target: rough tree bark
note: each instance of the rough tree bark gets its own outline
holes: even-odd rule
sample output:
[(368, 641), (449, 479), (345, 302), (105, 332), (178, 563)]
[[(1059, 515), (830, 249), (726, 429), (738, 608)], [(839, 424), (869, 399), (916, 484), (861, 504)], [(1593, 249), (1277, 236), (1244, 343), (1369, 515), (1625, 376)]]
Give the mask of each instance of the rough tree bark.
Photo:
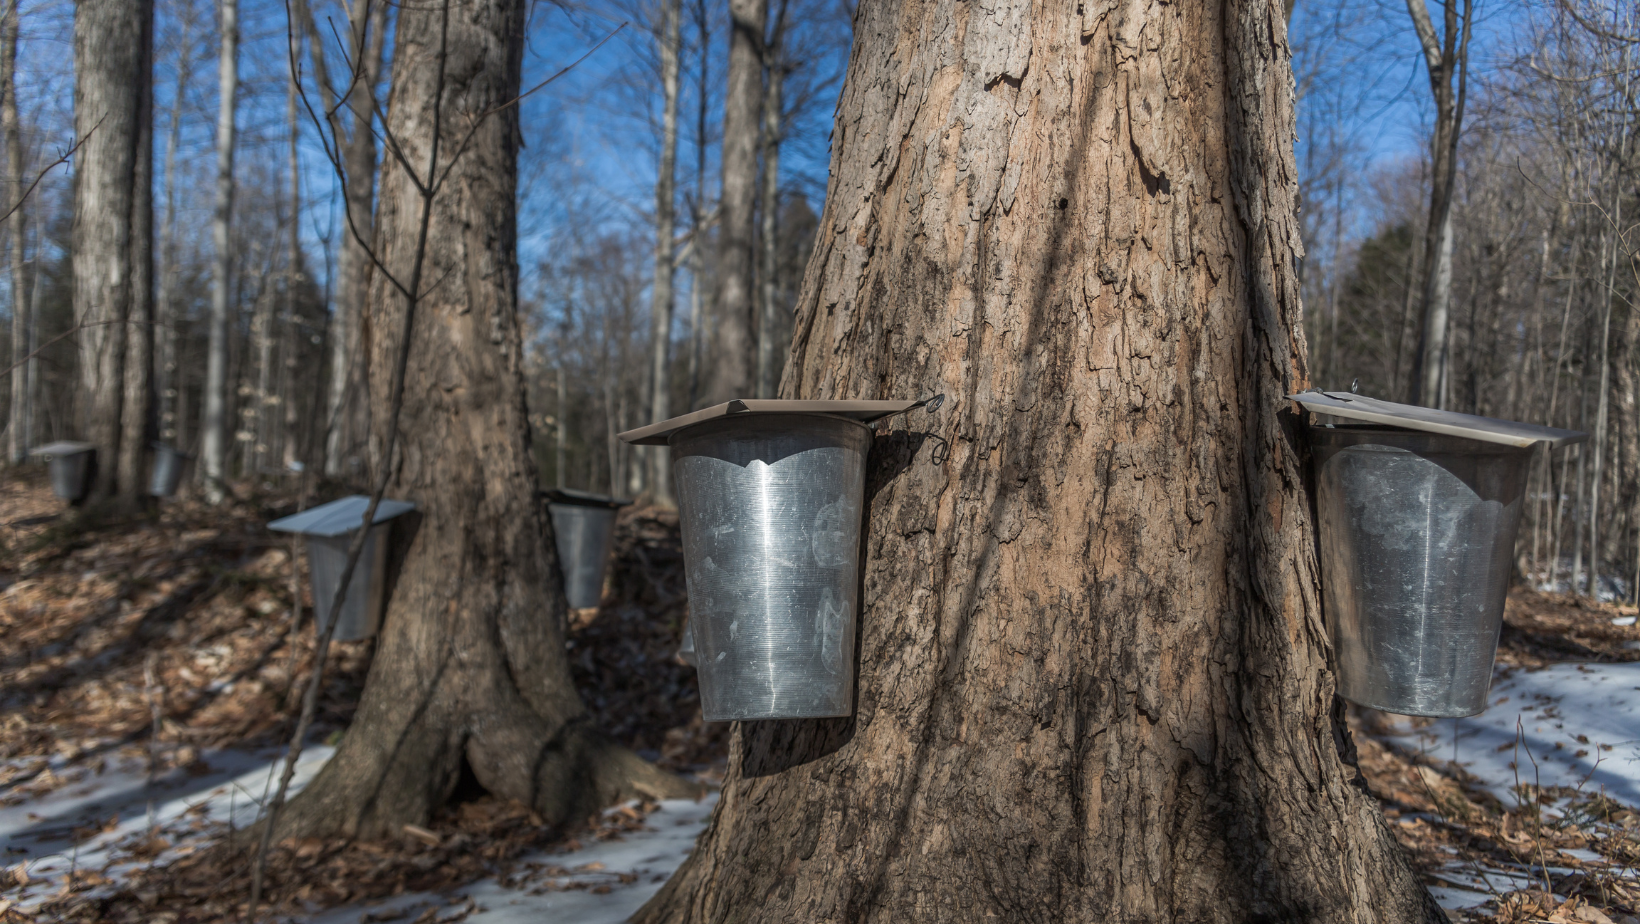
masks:
[(151, 386), (153, 301), (151, 84), (153, 0), (85, 0), (74, 5), (75, 131), (84, 142), (74, 158), (73, 297), (80, 361), (77, 409), (82, 437), (97, 447), (98, 461), (90, 499), (138, 503), (145, 497), (144, 468), (152, 426), (153, 395)]
[(1463, 0), (1461, 24), (1458, 9), (1459, 0), (1442, 0), (1444, 36), (1437, 36), (1425, 0), (1407, 0), (1408, 9), (1424, 52), (1436, 115), (1431, 142), (1431, 200), (1423, 248), (1423, 314), (1408, 398), (1409, 403), (1443, 406), (1447, 362), (1447, 327), (1451, 294), (1453, 237), (1452, 210), (1457, 174), (1457, 148), (1465, 103), (1468, 43), (1470, 38), (1471, 0)]
[(164, 163), (165, 209), (161, 233), (157, 287), (155, 345), (159, 438), (182, 448), (182, 424), (176, 413), (179, 388), (175, 327), (179, 264), (176, 194), (176, 168), (186, 87), (191, 86), (194, 63), (192, 33), (197, 13), (194, 4), (184, 4), (178, 12), (180, 27), (174, 86), (168, 120), (168, 131)]
[(1329, 670), (1298, 422), (1282, 395), (1307, 386), (1299, 294), (1292, 77), (1279, 0), (1173, 4), (1112, 0), (1073, 4), (867, 1), (859, 9), (848, 79), (839, 106), (825, 213), (801, 294), (782, 396), (803, 399), (947, 396), (938, 417), (913, 416), (878, 437), (868, 472), (857, 713), (849, 719), (738, 725), (720, 806), (694, 854), (634, 922), (1182, 921), (1433, 922), (1442, 920), (1350, 764), (1354, 753)]
[(230, 282), (232, 262), (230, 229), (234, 195), (234, 155), (236, 127), (238, 26), (236, 0), (219, 0), (220, 22), (219, 71), (219, 109), (216, 136), (217, 171), (212, 229), (214, 252), (211, 291), (206, 379), (203, 398), (202, 441), (201, 459), (207, 497), (211, 503), (220, 503), (224, 497), (224, 482), (227, 475)]
[[(483, 119), (431, 209), (422, 300), (416, 309), (400, 431), (388, 496), (414, 501), (418, 507), (360, 707), (335, 756), (280, 817), (277, 835), (396, 836), (404, 823), (423, 824), (455, 787), (464, 761), (488, 791), (529, 804), (551, 824), (580, 820), (604, 805), (637, 794), (679, 796), (692, 788), (595, 732), (571, 683), (563, 639), (566, 604), (529, 444), (517, 295), (515, 190), (518, 125), (515, 106)], [(455, 0), (449, 14), (449, 56), (440, 100), (444, 163), (479, 116), (515, 98), (519, 88), (525, 0)], [(409, 163), (426, 171), (438, 78), (440, 7), (422, 3), (399, 11), (388, 122)], [(378, 223), (379, 256), (401, 281), (410, 278), (423, 202), (404, 169), (390, 157), (383, 166)], [(391, 369), (406, 301), (378, 272), (372, 287), (369, 349), (378, 368)], [(388, 400), (387, 376), (377, 376), (370, 399), (379, 406)]]
[(766, 25), (768, 0), (730, 0), (730, 47), (721, 156), (720, 226), (717, 297), (713, 312), (703, 403), (709, 405), (748, 396), (748, 389), (752, 388), (752, 318), (755, 271), (754, 231), (760, 108), (763, 94), (761, 49)]
[[(675, 191), (678, 124), (681, 29), (681, 0), (663, 0), (659, 43), (663, 100), (662, 143), (657, 173), (655, 226), (656, 238), (652, 291), (650, 394), (650, 415), (652, 423), (670, 418), (670, 350), (674, 303), (675, 253)], [(646, 449), (651, 495), (656, 502), (668, 506), (672, 503), (668, 452), (663, 448)]]
[[(10, 238), (9, 278), (11, 298), (11, 365), (7, 455), (12, 464), (22, 462), (28, 451), (25, 422), (30, 413), (26, 384), (29, 319), (24, 272), (24, 210), (18, 206), (7, 221)], [(19, 199), (26, 185), (22, 175), (23, 164), (20, 123), (15, 96), (15, 70), (19, 31), (20, 10), (18, 0), (9, 0), (0, 11), (0, 131), (4, 136), (6, 164), (7, 194), (2, 198), (8, 208)]]

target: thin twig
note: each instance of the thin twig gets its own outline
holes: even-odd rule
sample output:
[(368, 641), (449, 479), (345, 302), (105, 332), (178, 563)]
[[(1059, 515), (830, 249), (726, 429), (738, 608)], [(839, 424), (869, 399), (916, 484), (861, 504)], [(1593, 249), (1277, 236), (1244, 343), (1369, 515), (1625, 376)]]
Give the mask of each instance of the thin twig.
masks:
[(87, 142), (106, 118), (106, 112), (91, 129), (83, 136), (78, 139), (53, 162), (41, 170), (35, 179), (12, 206), (0, 217), (1, 224), (20, 208), (47, 174), (58, 166), (68, 163), (77, 150)]

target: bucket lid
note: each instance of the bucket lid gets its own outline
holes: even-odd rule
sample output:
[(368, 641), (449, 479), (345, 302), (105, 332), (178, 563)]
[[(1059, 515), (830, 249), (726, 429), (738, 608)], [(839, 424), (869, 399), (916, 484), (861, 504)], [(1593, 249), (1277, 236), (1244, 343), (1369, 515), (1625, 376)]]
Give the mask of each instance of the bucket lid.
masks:
[(1311, 391), (1287, 396), (1313, 413), (1519, 447), (1528, 447), (1543, 441), (1554, 447), (1585, 441), (1588, 437), (1587, 433), (1389, 402), (1349, 393)]
[(619, 434), (621, 441), (638, 445), (667, 445), (670, 435), (687, 427), (713, 419), (735, 415), (801, 414), (840, 417), (866, 423), (909, 410), (928, 402), (900, 400), (815, 400), (737, 399)]
[[(369, 502), (368, 496), (355, 495), (309, 509), (294, 515), (270, 522), (268, 526), (269, 530), (329, 538), (350, 534), (360, 526)], [(379, 524), (415, 509), (414, 503), (384, 499), (377, 506), (372, 524)]]
[(50, 457), (57, 456), (67, 456), (92, 450), (96, 447), (91, 443), (71, 441), (59, 441), (31, 449), (30, 454)]
[(633, 500), (623, 499), (574, 490), (553, 488), (540, 491), (552, 503), (582, 506), (616, 508), (632, 504)]

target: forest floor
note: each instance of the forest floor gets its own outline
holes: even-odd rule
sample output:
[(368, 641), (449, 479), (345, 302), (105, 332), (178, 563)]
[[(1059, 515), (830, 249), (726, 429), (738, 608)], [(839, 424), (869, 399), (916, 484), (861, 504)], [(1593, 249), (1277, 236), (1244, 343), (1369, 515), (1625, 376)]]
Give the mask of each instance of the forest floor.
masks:
[[(183, 499), (164, 503), (155, 519), (88, 523), (52, 497), (42, 471), (5, 472), (0, 503), (0, 921), (211, 922), (241, 920), (248, 893), (248, 859), (226, 845), (258, 816), (286, 745), (299, 687), (311, 668), (314, 645), (307, 595), (304, 557), (264, 524), (298, 509), (295, 489), (248, 489), (223, 509)], [(1439, 722), (1351, 710), (1360, 770), (1419, 872), (1455, 921), (1640, 923), (1640, 673), (1640, 630), (1633, 610), (1516, 589), (1510, 597), (1489, 710), (1479, 717)], [(279, 919), (341, 924), (359, 921), (615, 924), (636, 909), (686, 856), (716, 801), (623, 804), (569, 831), (548, 828), (523, 807), (481, 795), (460, 800), (428, 825), (392, 842), (293, 841), (278, 845), (270, 859), (267, 909)], [(574, 613), (569, 653), (579, 689), (600, 726), (665, 767), (711, 782), (721, 778), (729, 726), (701, 723), (693, 671), (674, 660), (686, 603), (675, 516), (650, 508), (626, 508), (619, 522), (609, 592), (599, 609)], [(315, 730), (295, 780), (299, 787), (317, 771), (347, 724), (369, 669), (372, 642), (334, 643)], [(343, 493), (321, 489), (309, 504)]]

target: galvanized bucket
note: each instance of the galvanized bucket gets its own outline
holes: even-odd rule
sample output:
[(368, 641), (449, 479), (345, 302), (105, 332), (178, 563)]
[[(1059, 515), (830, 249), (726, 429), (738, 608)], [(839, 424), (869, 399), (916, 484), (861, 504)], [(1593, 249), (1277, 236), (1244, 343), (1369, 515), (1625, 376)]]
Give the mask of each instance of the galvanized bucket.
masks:
[[(331, 502), (267, 524), (270, 530), (300, 534), (307, 542), (316, 631), (322, 633), (331, 620), (331, 610), (354, 535), (361, 526), (370, 498), (357, 495)], [(389, 521), (416, 508), (409, 502), (383, 499), (378, 505), (346, 593), (332, 638), (341, 641), (353, 641), (374, 636), (379, 628), (384, 602)]]
[(1451, 717), (1472, 715), (1485, 710), (1532, 449), (1442, 434), (1376, 426), (1312, 427), (1325, 606), (1336, 658), (1340, 695), (1354, 702), (1395, 714)]
[(174, 496), (181, 482), (186, 464), (192, 458), (168, 444), (156, 442), (152, 444), (155, 454), (149, 489), (150, 495), (156, 497), (169, 497)]
[(672, 469), (678, 493), (690, 610), (689, 622), (697, 657), (703, 713), (707, 721), (831, 717), (852, 713), (854, 678), (853, 652), (858, 603), (858, 566), (866, 458), (871, 440), (870, 429), (855, 420), (810, 414), (750, 414), (709, 419), (671, 434)]
[(48, 459), (50, 476), (54, 494), (73, 503), (85, 497), (96, 456), (95, 448), (91, 443), (60, 441), (36, 448), (30, 453)]
[[(385, 581), (388, 523), (370, 528), (358, 562), (351, 577), (332, 640), (353, 641), (373, 637), (378, 632), (383, 605), (383, 590)], [(307, 536), (307, 549), (310, 568), (316, 632), (322, 633), (331, 620), (331, 610), (353, 536), (344, 535), (336, 537)]]
[(580, 609), (598, 606), (602, 596), (605, 574), (614, 536), (614, 526), (618, 507), (628, 505), (630, 501), (575, 491), (556, 489), (543, 492), (549, 499), (549, 510), (567, 599), (571, 608)]

